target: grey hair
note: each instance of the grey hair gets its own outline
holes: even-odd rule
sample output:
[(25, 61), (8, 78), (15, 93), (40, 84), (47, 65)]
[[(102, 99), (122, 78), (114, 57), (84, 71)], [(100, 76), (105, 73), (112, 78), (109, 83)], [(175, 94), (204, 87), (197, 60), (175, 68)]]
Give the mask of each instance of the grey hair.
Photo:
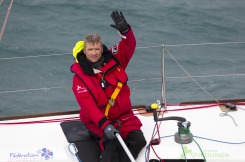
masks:
[(98, 33), (92, 33), (94, 34), (90, 34), (86, 36), (85, 41), (85, 46), (84, 44), (85, 47), (83, 48), (86, 48), (86, 43), (97, 44), (97, 43), (101, 43), (102, 46), (103, 44), (103, 43), (101, 39), (101, 38)]

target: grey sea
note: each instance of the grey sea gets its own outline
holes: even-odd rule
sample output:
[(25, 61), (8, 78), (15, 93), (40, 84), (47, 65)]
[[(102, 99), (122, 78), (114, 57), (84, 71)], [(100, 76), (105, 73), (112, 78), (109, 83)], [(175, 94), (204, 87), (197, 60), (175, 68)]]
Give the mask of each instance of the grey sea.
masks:
[(162, 53), (164, 45), (165, 64), (164, 69), (166, 98), (168, 104), (179, 104), (180, 102), (245, 98), (245, 0), (133, 0), (46, 0), (15, 0), (10, 8), (9, 6), (11, 0), (0, 0), (0, 27), (6, 22), (0, 44), (0, 117), (73, 110), (80, 110), (71, 89), (73, 75), (70, 71), (70, 67), (74, 61), (72, 55), (72, 50), (76, 42), (84, 39), (87, 34), (98, 32), (108, 48), (120, 42), (120, 37), (115, 29), (110, 27), (112, 20), (110, 16), (112, 11), (119, 10), (123, 12), (125, 17), (134, 30), (137, 41), (137, 47), (134, 55), (127, 69), (129, 79), (128, 83), (131, 89), (132, 105), (149, 105), (158, 100), (162, 101)]

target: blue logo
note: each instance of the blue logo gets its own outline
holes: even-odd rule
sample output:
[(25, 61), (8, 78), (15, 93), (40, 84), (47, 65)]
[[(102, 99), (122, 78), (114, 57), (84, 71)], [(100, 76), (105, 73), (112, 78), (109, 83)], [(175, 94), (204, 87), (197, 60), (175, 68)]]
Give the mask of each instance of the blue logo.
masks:
[(41, 156), (46, 160), (52, 159), (53, 157), (53, 151), (48, 150), (50, 149), (44, 148), (40, 151), (42, 151)]
[(9, 161), (33, 161), (48, 160), (53, 159), (53, 155), (54, 155), (53, 151), (50, 151), (52, 150), (45, 148), (41, 148), (43, 149), (40, 149), (34, 152), (33, 151), (19, 152), (10, 152), (9, 155)]

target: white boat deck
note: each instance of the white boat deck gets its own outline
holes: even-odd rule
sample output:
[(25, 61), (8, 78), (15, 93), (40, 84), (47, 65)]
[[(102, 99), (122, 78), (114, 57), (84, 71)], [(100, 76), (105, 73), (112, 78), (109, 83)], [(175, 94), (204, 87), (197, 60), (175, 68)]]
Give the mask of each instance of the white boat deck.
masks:
[[(243, 162), (245, 161), (245, 156), (244, 152), (245, 148), (245, 110), (245, 106), (241, 104), (237, 106), (239, 110), (227, 113), (234, 118), (227, 116), (220, 116), (221, 110), (219, 106), (211, 106), (204, 108), (192, 109), (200, 106), (196, 105), (190, 106), (168, 106), (168, 111), (164, 113), (164, 117), (173, 116), (183, 117), (187, 120), (191, 122), (190, 130), (194, 137), (194, 141), (189, 144), (184, 144), (182, 145), (175, 142), (174, 135), (178, 130), (177, 121), (162, 121), (160, 127), (160, 133), (161, 141), (159, 145), (152, 146), (157, 154), (151, 148), (149, 156), (149, 159), (158, 159), (156, 155), (162, 159), (186, 159), (199, 159), (204, 159), (198, 146), (195, 141), (198, 143), (205, 157), (207, 162), (218, 162), (222, 161)], [(78, 119), (78, 114), (73, 114), (71, 115), (67, 115), (33, 118), (16, 120), (0, 121), (0, 162), (12, 162), (17, 161), (26, 162), (24, 161), (33, 162), (45, 161), (60, 162), (77, 162), (77, 159), (68, 149), (69, 144), (60, 126), (60, 121), (71, 119)], [(152, 116), (138, 114), (138, 111), (135, 112), (144, 124), (142, 128), (148, 143), (146, 144), (148, 145), (151, 139), (155, 124)], [(136, 162), (145, 162), (146, 146), (141, 152)], [(34, 123), (23, 124), (23, 122), (32, 122)], [(37, 123), (32, 121), (37, 121), (43, 123)], [(8, 123), (14, 123), (17, 122), (16, 124), (5, 124)], [(46, 120), (50, 120), (45, 123), (43, 122)], [(184, 153), (182, 148), (184, 148), (185, 155)]]

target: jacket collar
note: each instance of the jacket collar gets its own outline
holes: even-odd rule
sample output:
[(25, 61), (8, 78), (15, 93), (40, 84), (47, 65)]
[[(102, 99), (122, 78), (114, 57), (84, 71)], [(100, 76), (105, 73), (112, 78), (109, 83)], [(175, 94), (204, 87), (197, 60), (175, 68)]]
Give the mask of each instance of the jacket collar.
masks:
[[(96, 72), (87, 59), (85, 54), (84, 54), (83, 50), (81, 51), (77, 54), (77, 59), (79, 64), (82, 69), (83, 69), (84, 73), (91, 75), (95, 74)], [(106, 64), (112, 59), (114, 59), (115, 63), (113, 66), (114, 67), (119, 65), (119, 62), (115, 57), (107, 48), (104, 44), (103, 46), (103, 51), (102, 55), (104, 58), (104, 64)]]

